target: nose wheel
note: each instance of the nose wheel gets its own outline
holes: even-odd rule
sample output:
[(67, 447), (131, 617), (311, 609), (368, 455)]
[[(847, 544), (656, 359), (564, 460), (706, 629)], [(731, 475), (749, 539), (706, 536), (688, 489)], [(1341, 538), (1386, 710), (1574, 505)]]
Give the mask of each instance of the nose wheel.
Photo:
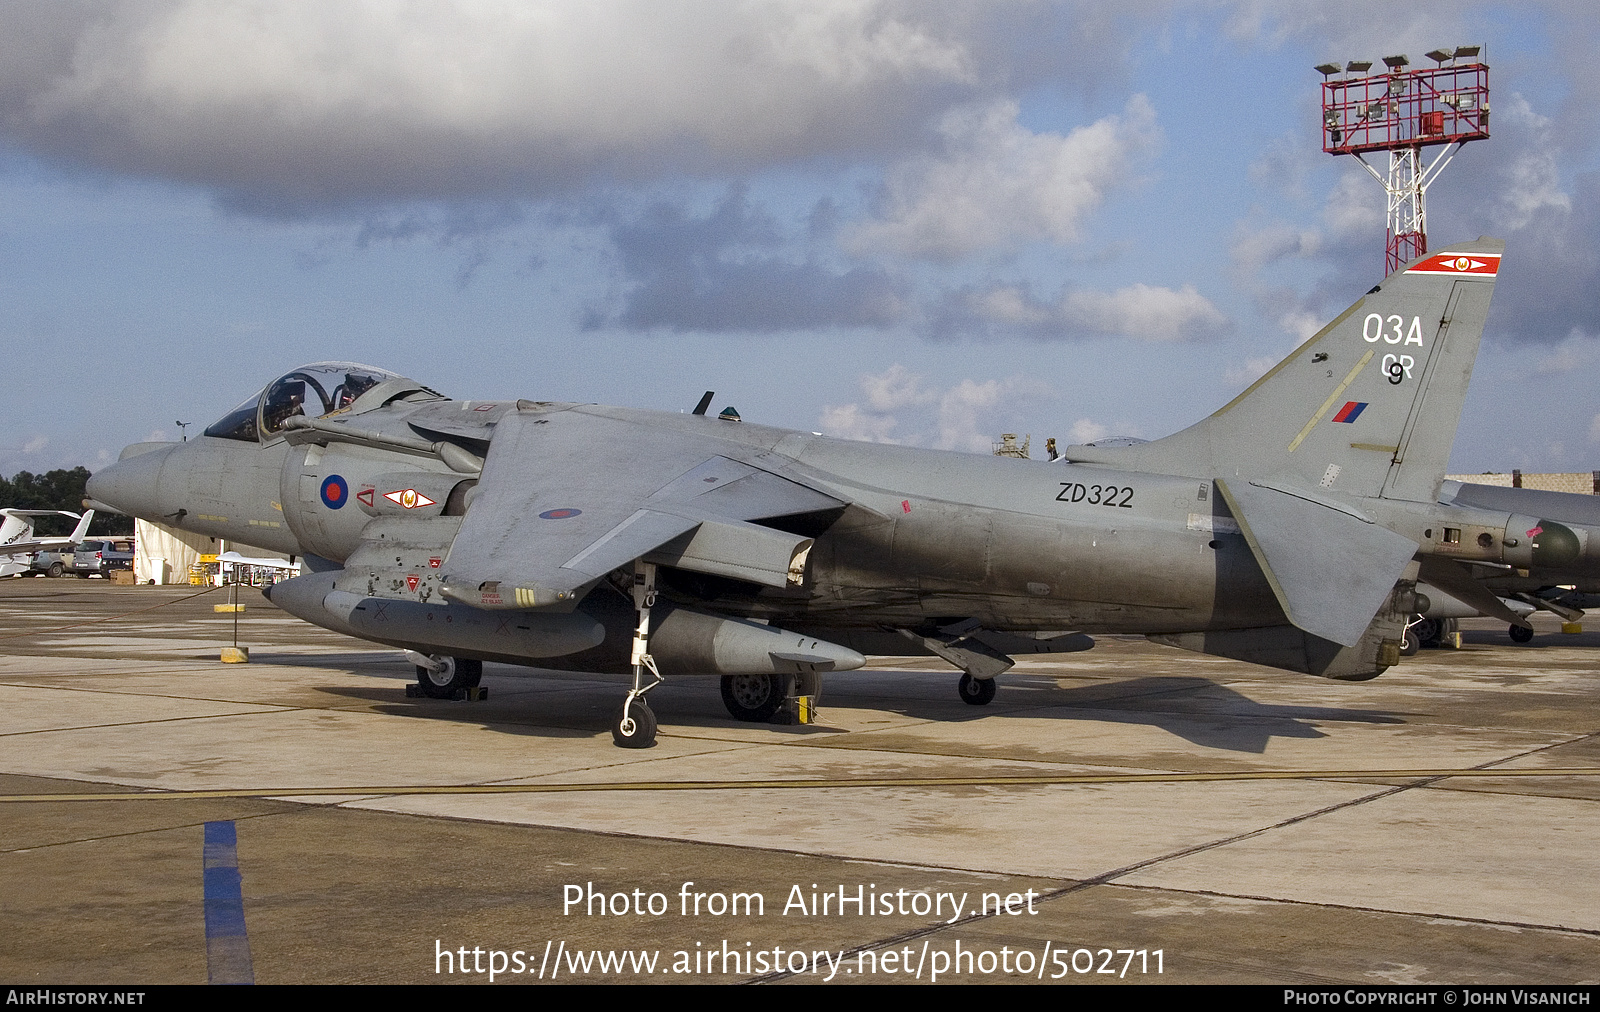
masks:
[(643, 696), (626, 702), (620, 719), (613, 727), (613, 739), (616, 746), (624, 748), (646, 748), (654, 745), (658, 726), (657, 719)]
[[(648, 648), (650, 629), (650, 613), (656, 598), (655, 580), (656, 565), (640, 561), (635, 563), (633, 595), (639, 619), (632, 643), (631, 657), (633, 682), (617, 722), (613, 727), (613, 739), (616, 746), (626, 748), (647, 748), (655, 745), (658, 723), (644, 695), (663, 681)], [(653, 681), (644, 685), (647, 670)]]
[(415, 662), (418, 684), (423, 695), (437, 699), (455, 699), (458, 691), (478, 686), (482, 677), (482, 660), (434, 655), (423, 655), (408, 651), (408, 656)]

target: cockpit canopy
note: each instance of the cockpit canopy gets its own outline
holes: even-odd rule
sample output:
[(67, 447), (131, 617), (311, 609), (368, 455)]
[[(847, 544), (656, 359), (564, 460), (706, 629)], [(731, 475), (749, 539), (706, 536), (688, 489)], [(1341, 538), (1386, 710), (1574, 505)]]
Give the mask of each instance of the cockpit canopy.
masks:
[[(204, 431), (207, 436), (254, 442), (269, 439), (281, 431), (288, 419), (301, 414), (320, 417), (346, 410), (356, 403), (363, 395), (387, 381), (405, 379), (397, 374), (380, 368), (349, 362), (318, 362), (297, 368), (273, 381), (260, 393), (248, 399)], [(405, 391), (395, 390), (394, 396)], [(412, 390), (424, 389), (417, 385)]]

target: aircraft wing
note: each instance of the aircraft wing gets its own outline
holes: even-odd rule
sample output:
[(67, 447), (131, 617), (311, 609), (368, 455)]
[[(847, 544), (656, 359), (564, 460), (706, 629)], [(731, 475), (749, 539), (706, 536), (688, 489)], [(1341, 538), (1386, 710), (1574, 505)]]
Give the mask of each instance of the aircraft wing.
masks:
[(301, 568), (299, 564), (282, 558), (268, 557), (246, 557), (235, 551), (229, 551), (218, 556), (218, 561), (232, 564), (285, 570), (298, 572)]
[[(476, 494), (444, 563), (440, 590), (445, 596), (484, 608), (572, 607), (599, 578), (642, 557), (670, 565), (779, 587), (800, 583), (811, 539), (747, 521), (835, 508), (845, 505), (831, 496), (727, 455), (750, 453), (750, 448), (722, 439), (645, 425), (599, 411), (574, 409), (508, 412), (498, 423)], [(707, 419), (706, 425), (737, 424)]]

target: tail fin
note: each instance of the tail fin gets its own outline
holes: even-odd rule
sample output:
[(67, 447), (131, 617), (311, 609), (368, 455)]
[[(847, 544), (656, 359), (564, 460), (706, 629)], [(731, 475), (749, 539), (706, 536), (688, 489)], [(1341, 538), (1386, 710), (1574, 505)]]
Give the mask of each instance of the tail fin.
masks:
[(1443, 479), (1504, 247), (1500, 240), (1480, 238), (1419, 259), (1386, 279), (1223, 408), (1187, 429), (1153, 442), (1124, 447), (1071, 446), (1063, 455), (1069, 460), (1139, 471), (1211, 477), (1261, 479), (1355, 495), (1434, 502)]
[(87, 536), (89, 526), (94, 516), (95, 511), (92, 508), (83, 513), (70, 537), (74, 544), (79, 543)]
[(16, 513), (6, 509), (3, 522), (0, 522), (0, 547), (13, 543), (28, 542), (34, 540), (33, 534), (34, 528), (33, 522), (26, 513)]

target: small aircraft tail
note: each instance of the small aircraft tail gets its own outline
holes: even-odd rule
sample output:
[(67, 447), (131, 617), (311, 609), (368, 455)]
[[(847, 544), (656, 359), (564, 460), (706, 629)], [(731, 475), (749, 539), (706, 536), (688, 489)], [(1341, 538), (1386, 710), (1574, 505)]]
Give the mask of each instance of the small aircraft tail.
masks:
[(1504, 246), (1500, 240), (1481, 238), (1422, 257), (1388, 277), (1236, 398), (1207, 418), (1162, 440), (1122, 447), (1071, 446), (1064, 454), (1069, 460), (1141, 471), (1266, 482), (1310, 490), (1436, 503), (1479, 345)]
[(70, 537), (73, 544), (77, 544), (83, 541), (87, 536), (88, 529), (93, 518), (95, 511), (91, 508), (83, 513)]
[(13, 543), (30, 542), (34, 540), (34, 526), (29, 514), (5, 510), (3, 522), (0, 522), (0, 548)]

